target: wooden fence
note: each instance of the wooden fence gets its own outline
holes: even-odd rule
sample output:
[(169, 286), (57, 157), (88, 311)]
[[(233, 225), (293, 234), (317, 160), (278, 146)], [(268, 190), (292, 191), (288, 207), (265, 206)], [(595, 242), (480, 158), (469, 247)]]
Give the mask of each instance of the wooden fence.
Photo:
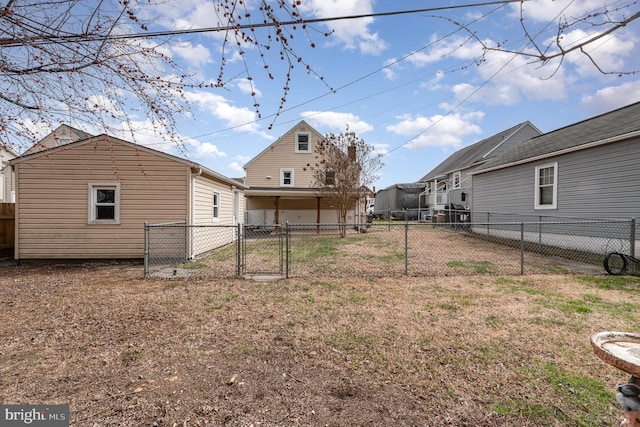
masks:
[(0, 256), (12, 256), (15, 243), (15, 204), (9, 203), (0, 203)]

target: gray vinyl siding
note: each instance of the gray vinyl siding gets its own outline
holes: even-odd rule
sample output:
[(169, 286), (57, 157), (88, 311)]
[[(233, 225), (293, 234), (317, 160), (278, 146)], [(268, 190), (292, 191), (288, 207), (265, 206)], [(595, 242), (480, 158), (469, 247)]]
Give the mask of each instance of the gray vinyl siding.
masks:
[[(587, 218), (637, 218), (640, 214), (640, 139), (637, 138), (581, 150), (524, 164), (473, 175), (473, 213), (478, 214), (488, 212)], [(557, 192), (558, 190), (557, 209), (534, 210), (535, 167), (557, 162), (558, 172)]]

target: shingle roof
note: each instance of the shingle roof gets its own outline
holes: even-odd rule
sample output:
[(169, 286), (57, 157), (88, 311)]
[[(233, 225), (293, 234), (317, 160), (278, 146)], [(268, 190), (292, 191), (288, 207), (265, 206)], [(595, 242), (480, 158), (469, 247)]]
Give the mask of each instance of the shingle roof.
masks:
[(638, 102), (553, 131), (516, 145), (509, 150), (485, 163), (482, 167), (482, 171), (506, 166), (511, 164), (525, 161), (569, 149), (623, 135), (636, 131), (640, 131), (640, 102)]
[(442, 175), (461, 170), (477, 165), (483, 162), (492, 151), (507, 140), (514, 134), (525, 126), (529, 125), (536, 129), (530, 122), (526, 121), (473, 144), (457, 151), (450, 156), (419, 180), (420, 182), (435, 179)]

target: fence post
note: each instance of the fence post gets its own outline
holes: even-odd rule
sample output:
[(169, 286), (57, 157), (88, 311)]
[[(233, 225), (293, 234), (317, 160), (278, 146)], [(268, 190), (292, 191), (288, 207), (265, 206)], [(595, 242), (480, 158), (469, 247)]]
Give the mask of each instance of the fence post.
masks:
[(487, 236), (490, 237), (490, 225), (489, 227), (490, 221), (490, 212), (487, 212)]
[(408, 275), (408, 232), (409, 226), (408, 222), (405, 222), (405, 245), (404, 249), (405, 249), (404, 253), (405, 267), (405, 275)]
[(237, 226), (237, 232), (236, 247), (237, 245), (236, 254), (236, 268), (237, 272), (236, 273), (237, 277), (240, 277), (242, 273), (241, 260), (242, 246), (241, 248), (243, 238), (242, 235), (242, 224), (238, 223)]
[(634, 216), (631, 220), (630, 243), (630, 255), (633, 257), (637, 256), (635, 255), (636, 225), (636, 221)]
[(290, 225), (289, 221), (286, 222), (285, 233), (285, 279), (289, 279), (290, 266), (289, 253), (289, 245)]
[(144, 278), (147, 278), (148, 274), (149, 256), (149, 240), (148, 236), (149, 230), (148, 222), (146, 220), (144, 223)]
[(538, 247), (538, 251), (541, 252), (542, 250), (542, 215), (540, 215), (539, 218), (539, 232)]
[(524, 275), (524, 224), (525, 223), (521, 222), (521, 226), (520, 249), (520, 264), (521, 268), (520, 271), (520, 275)]
[(184, 235), (185, 233), (184, 257), (184, 262), (188, 262), (188, 250), (189, 246), (188, 231), (189, 230), (188, 225), (188, 221), (185, 217), (185, 224), (184, 228), (185, 230)]

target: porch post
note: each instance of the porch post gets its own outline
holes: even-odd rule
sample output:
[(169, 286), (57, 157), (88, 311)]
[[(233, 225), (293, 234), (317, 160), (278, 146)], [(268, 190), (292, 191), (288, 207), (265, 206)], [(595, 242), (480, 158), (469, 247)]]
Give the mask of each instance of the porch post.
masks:
[(316, 221), (317, 227), (316, 225), (317, 230), (317, 234), (319, 234), (320, 230), (321, 214), (321, 197), (317, 197), (317, 217)]
[(279, 223), (279, 204), (280, 196), (275, 196), (275, 203), (274, 201), (275, 209), (275, 225), (277, 226)]

